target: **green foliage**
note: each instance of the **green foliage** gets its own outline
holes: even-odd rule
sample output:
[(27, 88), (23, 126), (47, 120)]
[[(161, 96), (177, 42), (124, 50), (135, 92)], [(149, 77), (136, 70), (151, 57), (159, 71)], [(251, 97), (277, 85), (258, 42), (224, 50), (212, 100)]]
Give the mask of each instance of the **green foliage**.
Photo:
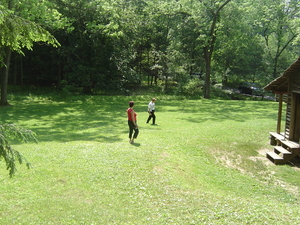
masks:
[(21, 165), (25, 160), (27, 168), (30, 168), (30, 163), (21, 155), (19, 151), (14, 150), (10, 145), (9, 143), (9, 139), (12, 140), (16, 139), (24, 143), (27, 143), (29, 139), (33, 139), (37, 143), (36, 134), (29, 130), (26, 130), (14, 124), (7, 124), (5, 125), (0, 125), (0, 159), (4, 159), (4, 160), (6, 164), (6, 168), (9, 172), (9, 175), (12, 177), (15, 173), (17, 169), (16, 168), (16, 164), (14, 163), (19, 162)]
[[(271, 79), (273, 79), (280, 75), (291, 63), (284, 55), (288, 49), (289, 46), (292, 47), (295, 39), (298, 35), (297, 27), (299, 26), (299, 20), (297, 15), (299, 11), (298, 8), (300, 6), (295, 5), (293, 1), (285, 1), (277, 0), (272, 2), (267, 0), (261, 1), (253, 1), (253, 6), (248, 6), (245, 15), (252, 24), (253, 30), (261, 38), (261, 45), (264, 49), (264, 64), (268, 64), (266, 75), (272, 75)], [(294, 51), (288, 51), (293, 55), (294, 60), (298, 57), (298, 53)]]
[(204, 81), (197, 78), (193, 79), (191, 79), (184, 85), (182, 87), (183, 94), (190, 96), (196, 96), (196, 95), (200, 96), (201, 93), (204, 85)]
[(26, 19), (20, 17), (12, 13), (12, 12), (1, 7), (0, 10), (0, 46), (10, 46), (11, 50), (16, 51), (22, 54), (22, 48), (26, 48), (31, 50), (34, 42), (39, 42), (39, 41), (48, 43), (54, 46), (59, 46), (59, 44), (55, 38), (47, 31), (37, 24), (33, 22)]
[[(217, 82), (225, 82), (253, 81), (261, 83), (267, 83), (289, 66), (297, 57), (299, 25), (299, 5), (297, 1), (276, 0), (276, 4), (269, 0), (255, 0), (251, 2), (247, 0), (205, 0), (201, 1), (175, 0), (130, 1), (122, 0), (78, 0), (72, 1), (66, 0), (44, 1), (32, 0), (28, 1), (20, 0), (15, 2), (10, 11), (4, 7), (8, 2), (2, 1), (0, 12), (0, 42), (9, 44), (17, 51), (25, 53), (24, 48), (35, 49), (35, 52), (26, 52), (26, 56), (22, 58), (17, 58), (12, 62), (10, 81), (24, 84), (45, 85), (59, 84), (63, 80), (75, 89), (89, 94), (115, 90), (121, 92), (134, 84), (140, 84), (141, 80), (163, 79), (171, 77), (182, 82), (181, 87), (192, 73), (198, 72), (220, 78)], [(58, 45), (57, 39), (61, 44), (60, 48), (54, 49), (44, 45), (37, 44), (33, 47), (32, 43), (41, 41), (54, 45)], [(211, 64), (211, 69), (207, 71), (206, 63)], [(169, 89), (167, 81), (163, 90)], [(46, 29), (51, 32), (52, 36), (41, 28)], [(205, 50), (208, 57), (203, 58)], [(212, 56), (211, 61), (205, 61)]]

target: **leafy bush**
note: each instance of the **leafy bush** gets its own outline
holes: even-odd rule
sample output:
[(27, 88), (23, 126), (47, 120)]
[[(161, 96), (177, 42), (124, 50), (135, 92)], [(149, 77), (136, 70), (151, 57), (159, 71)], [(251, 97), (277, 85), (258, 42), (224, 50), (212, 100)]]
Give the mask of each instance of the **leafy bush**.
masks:
[(183, 94), (187, 94), (191, 96), (200, 95), (202, 92), (202, 90), (204, 86), (204, 81), (203, 81), (199, 79), (190, 79), (187, 83), (182, 86)]

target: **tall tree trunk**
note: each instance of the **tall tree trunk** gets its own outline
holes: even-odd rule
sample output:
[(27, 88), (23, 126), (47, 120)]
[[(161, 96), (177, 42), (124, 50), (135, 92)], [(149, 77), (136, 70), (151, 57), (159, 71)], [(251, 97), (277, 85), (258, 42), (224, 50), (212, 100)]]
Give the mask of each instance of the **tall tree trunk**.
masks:
[(5, 61), (5, 65), (2, 69), (1, 90), (1, 98), (0, 105), (4, 106), (8, 106), (9, 104), (7, 98), (7, 92), (8, 80), (9, 68), (11, 56), (11, 49), (9, 47), (5, 47), (5, 54), (6, 52)]
[(208, 49), (208, 47), (204, 47), (204, 54), (206, 70), (205, 79), (205, 87), (204, 98), (209, 99), (210, 97), (210, 84), (211, 68), (211, 55)]
[(281, 49), (282, 50), (279, 50), (280, 46), (277, 47), (277, 52), (274, 58), (273, 72), (273, 76), (274, 80), (278, 75), (277, 72), (278, 60), (282, 53), (288, 46), (298, 35), (299, 34), (294, 34), (285, 44)]
[(17, 85), (17, 60), (18, 60), (16, 55), (14, 56), (13, 67), (13, 84), (16, 85)]
[(274, 59), (273, 72), (273, 78), (275, 79), (277, 76), (277, 72), (278, 58), (280, 56), (276, 55)]
[[(4, 66), (0, 72), (2, 76), (1, 77), (1, 94), (0, 105), (4, 106), (8, 106), (9, 104), (7, 98), (7, 92), (8, 80), (9, 68), (11, 57), (11, 51), (10, 47), (6, 46), (5, 48), (4, 46), (5, 57), (4, 62)], [(13, 0), (9, 0), (7, 4), (8, 4), (8, 9), (12, 9), (13, 4)]]

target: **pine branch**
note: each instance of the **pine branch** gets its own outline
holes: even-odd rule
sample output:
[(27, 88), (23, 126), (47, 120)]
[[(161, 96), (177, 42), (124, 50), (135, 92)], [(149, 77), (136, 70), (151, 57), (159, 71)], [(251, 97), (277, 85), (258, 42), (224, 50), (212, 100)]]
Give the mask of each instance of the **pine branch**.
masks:
[(6, 164), (6, 168), (9, 172), (10, 177), (12, 177), (16, 172), (17, 171), (16, 166), (16, 160), (20, 164), (22, 164), (25, 160), (27, 168), (31, 168), (31, 164), (26, 160), (26, 158), (21, 155), (19, 151), (14, 150), (10, 145), (8, 139), (12, 139), (13, 140), (15, 139), (20, 141), (24, 143), (27, 143), (29, 139), (33, 139), (37, 144), (39, 142), (38, 141), (35, 133), (29, 130), (26, 130), (14, 124), (9, 124), (5, 125), (0, 125), (0, 159), (2, 159), (3, 158)]

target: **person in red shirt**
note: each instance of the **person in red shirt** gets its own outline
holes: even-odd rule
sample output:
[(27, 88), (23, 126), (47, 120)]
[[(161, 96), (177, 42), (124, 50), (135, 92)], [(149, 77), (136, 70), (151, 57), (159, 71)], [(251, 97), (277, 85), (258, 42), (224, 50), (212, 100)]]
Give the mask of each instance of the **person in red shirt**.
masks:
[[(135, 102), (131, 101), (129, 103), (129, 108), (127, 110), (128, 119), (129, 133), (129, 141), (132, 145), (134, 143), (134, 139), (136, 139), (139, 133), (139, 131), (137, 123), (137, 115), (133, 108), (134, 107), (134, 103)], [(133, 134), (133, 138), (132, 136)]]

